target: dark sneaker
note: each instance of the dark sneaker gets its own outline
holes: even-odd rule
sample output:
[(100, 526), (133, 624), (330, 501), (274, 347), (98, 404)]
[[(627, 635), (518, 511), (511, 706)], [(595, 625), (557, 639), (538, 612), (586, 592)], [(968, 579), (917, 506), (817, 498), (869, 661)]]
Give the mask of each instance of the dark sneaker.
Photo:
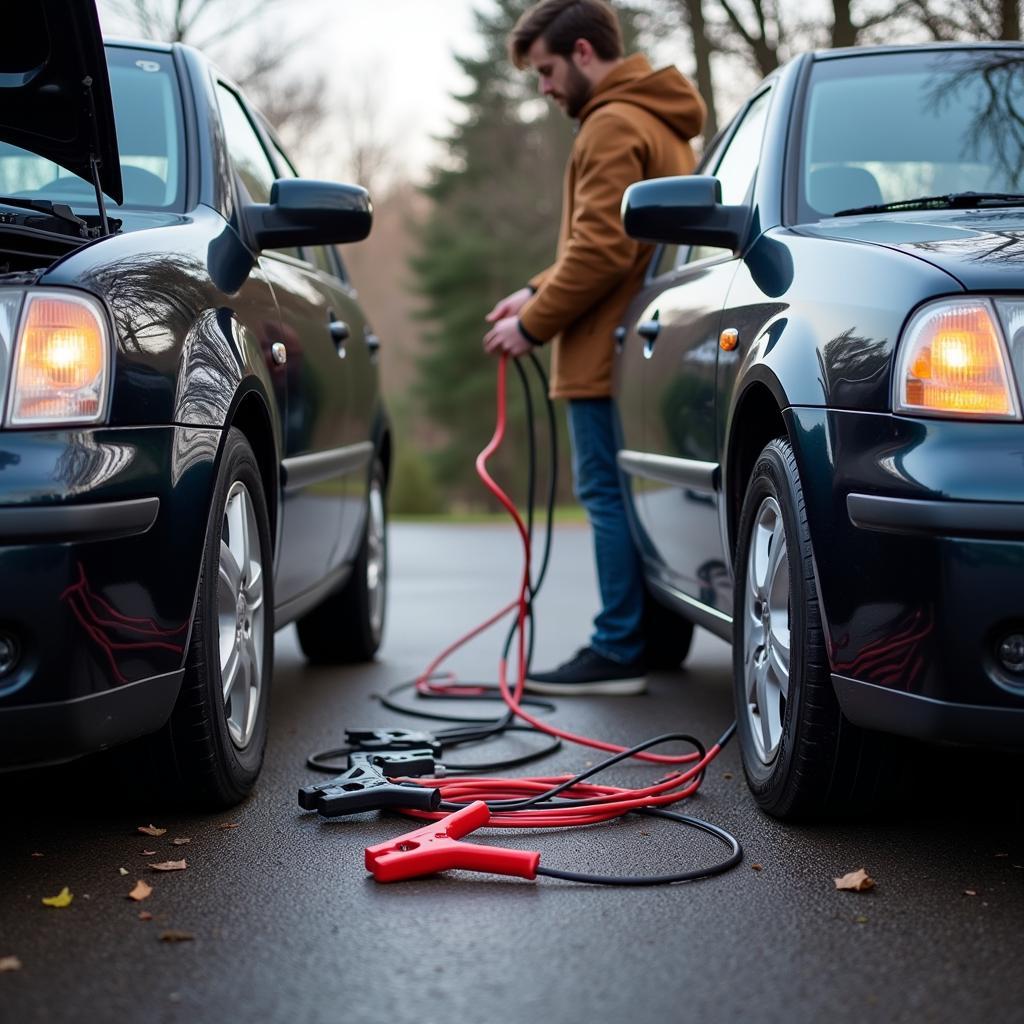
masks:
[(579, 650), (573, 658), (552, 671), (530, 673), (523, 687), (529, 692), (550, 695), (631, 695), (643, 693), (646, 689), (645, 666), (643, 662), (620, 663), (604, 657), (588, 646)]

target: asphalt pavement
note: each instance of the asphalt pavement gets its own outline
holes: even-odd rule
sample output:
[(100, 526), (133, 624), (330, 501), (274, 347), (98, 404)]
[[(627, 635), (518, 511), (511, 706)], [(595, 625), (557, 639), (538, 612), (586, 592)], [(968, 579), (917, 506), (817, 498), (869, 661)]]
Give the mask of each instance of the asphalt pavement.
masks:
[[(394, 885), (375, 884), (363, 867), (363, 848), (409, 830), (408, 821), (375, 813), (328, 821), (299, 810), (296, 789), (318, 778), (303, 766), (308, 752), (341, 744), (345, 727), (418, 724), (382, 709), (374, 696), (415, 674), (440, 647), (513, 596), (519, 565), (514, 535), (506, 527), (397, 525), (392, 528), (390, 608), (385, 643), (376, 664), (341, 671), (305, 667), (292, 628), (279, 633), (267, 761), (255, 796), (231, 812), (201, 817), (160, 803), (116, 757), (103, 756), (48, 770), (0, 777), (0, 1022), (140, 1021), (428, 1024), (458, 1022), (783, 1022), (1024, 1020), (1024, 851), (1021, 762), (979, 751), (920, 750), (899, 811), (871, 821), (803, 827), (784, 826), (758, 813), (746, 789), (736, 747), (726, 748), (686, 810), (733, 831), (745, 847), (744, 863), (723, 877), (670, 887), (610, 889), (543, 879), (533, 882), (460, 872)], [(562, 700), (554, 718), (566, 727), (626, 744), (672, 729), (714, 740), (731, 719), (729, 649), (700, 632), (685, 672), (653, 675), (646, 696)], [(480, 841), (538, 849), (550, 867), (605, 873), (660, 873), (695, 866), (721, 855), (713, 842), (662, 819), (633, 818), (591, 828), (542, 833), (480, 832)], [(559, 529), (549, 584), (539, 600), (536, 665), (554, 664), (585, 641), (597, 598), (586, 527)], [(458, 655), (453, 664), (463, 678), (493, 678), (500, 635), (494, 632)], [(527, 774), (579, 770), (598, 755), (568, 747)], [(871, 892), (838, 892), (832, 879), (863, 867), (877, 882)], [(661, 773), (638, 766), (616, 768), (609, 781), (632, 785)], [(495, 758), (523, 751), (534, 737), (516, 737), (487, 748)], [(63, 909), (41, 904), (67, 886), (75, 898)], [(186, 870), (156, 873), (149, 862), (181, 859)], [(141, 903), (126, 898), (139, 879), (154, 889)], [(149, 823), (168, 832), (152, 838), (136, 831)]]

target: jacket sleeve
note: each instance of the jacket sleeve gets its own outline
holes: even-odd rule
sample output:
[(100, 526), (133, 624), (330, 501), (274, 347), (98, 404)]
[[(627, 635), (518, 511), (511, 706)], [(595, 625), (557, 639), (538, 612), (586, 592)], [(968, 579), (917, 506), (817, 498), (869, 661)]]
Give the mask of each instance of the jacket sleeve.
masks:
[(519, 318), (527, 333), (546, 342), (586, 313), (629, 273), (635, 262), (640, 244), (626, 236), (619, 214), (625, 188), (644, 177), (645, 151), (643, 140), (627, 117), (611, 109), (597, 111), (585, 121), (577, 140), (574, 210), (568, 239), (556, 263), (531, 283), (541, 282), (537, 294), (523, 307)]

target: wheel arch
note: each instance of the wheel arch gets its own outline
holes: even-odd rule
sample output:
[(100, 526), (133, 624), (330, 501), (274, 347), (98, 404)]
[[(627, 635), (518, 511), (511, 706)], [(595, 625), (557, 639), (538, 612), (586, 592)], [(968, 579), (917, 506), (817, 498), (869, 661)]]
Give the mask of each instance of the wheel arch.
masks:
[(256, 457), (266, 498), (270, 520), (271, 538), (275, 553), (278, 545), (279, 488), (280, 462), (278, 447), (267, 404), (260, 393), (252, 387), (238, 396), (225, 424), (225, 431), (232, 427), (239, 429), (246, 437)]
[(756, 379), (747, 385), (737, 401), (731, 420), (733, 426), (728, 435), (727, 457), (725, 467), (724, 491), (726, 500), (727, 538), (730, 552), (735, 552), (740, 514), (748, 482), (759, 454), (770, 441), (780, 437), (790, 438), (783, 414), (784, 405), (766, 380)]

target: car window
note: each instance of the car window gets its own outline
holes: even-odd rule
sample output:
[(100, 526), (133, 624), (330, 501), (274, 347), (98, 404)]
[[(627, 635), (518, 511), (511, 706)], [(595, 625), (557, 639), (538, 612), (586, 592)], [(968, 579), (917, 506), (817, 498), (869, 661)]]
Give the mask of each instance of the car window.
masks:
[(883, 54), (846, 59), (817, 61), (812, 69), (802, 145), (798, 218), (805, 223), (846, 209), (957, 192), (1021, 192), (1024, 188), (1024, 155), (1017, 111), (1024, 109), (1024, 49), (1004, 47), (999, 49), (939, 50)]
[[(766, 90), (753, 101), (742, 115), (742, 119), (733, 133), (722, 133), (715, 138), (728, 139), (727, 146), (720, 141), (715, 143), (715, 150), (705, 163), (702, 173), (714, 174), (721, 183), (723, 204), (738, 205), (745, 202), (756, 172), (765, 128), (770, 90)], [(686, 265), (710, 258), (731, 255), (730, 250), (716, 247), (666, 245), (660, 250), (653, 274), (656, 278)]]
[[(260, 138), (237, 96), (222, 84), (218, 83), (218, 94), (225, 135), (231, 160), (253, 202), (268, 203), (273, 182), (278, 177), (296, 177), (294, 171), (286, 160), (280, 161), (278, 171), (274, 168)], [(267, 250), (301, 259), (303, 254), (295, 247)]]
[[(183, 209), (185, 188), (184, 141), (178, 79), (169, 53), (109, 46), (106, 51), (124, 194), (124, 206), (111, 208), (111, 216), (120, 208)], [(36, 154), (8, 143), (0, 143), (0, 194), (68, 203), (85, 214), (97, 210), (92, 184)]]
[(256, 203), (269, 203), (271, 187), (276, 177), (274, 168), (252, 123), (236, 95), (222, 84), (218, 82), (217, 91), (224, 133), (231, 161), (249, 196)]
[[(757, 170), (764, 133), (771, 89), (759, 94), (748, 107), (735, 131), (731, 136), (712, 173), (721, 183), (722, 203), (726, 205), (741, 205), (747, 201)], [(714, 257), (730, 255), (730, 250), (708, 246), (692, 246), (685, 253), (685, 260), (687, 264)]]

